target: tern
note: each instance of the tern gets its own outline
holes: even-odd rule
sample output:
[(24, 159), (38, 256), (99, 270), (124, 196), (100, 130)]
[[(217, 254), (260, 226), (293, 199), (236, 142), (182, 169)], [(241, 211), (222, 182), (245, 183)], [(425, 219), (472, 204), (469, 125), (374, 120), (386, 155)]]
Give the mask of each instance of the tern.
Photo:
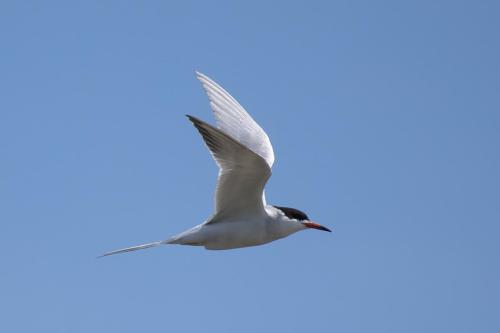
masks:
[(104, 256), (150, 248), (165, 244), (176, 244), (196, 246), (202, 246), (209, 250), (223, 250), (262, 245), (288, 236), (301, 230), (314, 229), (331, 232), (329, 229), (313, 221), (303, 212), (297, 209), (266, 204), (264, 187), (271, 175), (271, 169), (275, 160), (273, 149), (268, 136), (264, 131), (235, 99), (219, 85), (204, 74), (195, 72), (209, 98), (211, 108), (216, 119), (216, 127), (188, 114), (188, 118), (199, 132), (219, 168), (215, 197), (215, 207), (213, 215), (203, 223), (166, 240), (125, 248), (105, 253)]

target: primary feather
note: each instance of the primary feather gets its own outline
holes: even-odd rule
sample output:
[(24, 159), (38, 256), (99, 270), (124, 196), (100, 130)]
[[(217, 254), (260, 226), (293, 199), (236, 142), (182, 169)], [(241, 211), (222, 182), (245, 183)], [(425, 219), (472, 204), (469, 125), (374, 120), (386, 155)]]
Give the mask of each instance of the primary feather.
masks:
[(246, 111), (230, 94), (215, 82), (205, 75), (197, 72), (197, 76), (206, 92), (210, 101), (210, 105), (216, 119), (217, 127), (225, 133), (263, 158), (271, 168), (274, 162), (274, 152), (269, 138), (265, 132)]

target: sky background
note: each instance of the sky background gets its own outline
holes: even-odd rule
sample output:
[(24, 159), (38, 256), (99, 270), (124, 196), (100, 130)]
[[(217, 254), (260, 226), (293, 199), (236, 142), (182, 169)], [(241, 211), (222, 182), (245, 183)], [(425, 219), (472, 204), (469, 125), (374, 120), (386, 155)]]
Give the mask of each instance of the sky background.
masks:
[[(0, 259), (0, 332), (450, 332), (500, 332), (500, 200), (499, 3), (495, 1), (4, 1), (0, 1)], [(225, 87), (246, 108), (270, 135), (277, 159), (266, 191), (269, 203), (299, 208), (335, 232), (304, 231), (265, 246), (227, 251), (209, 251), (195, 247), (169, 246), (100, 259), (95, 256), (113, 249), (166, 238), (204, 221), (211, 213), (217, 169), (198, 134), (183, 115), (188, 113), (213, 123), (208, 101), (193, 71), (204, 72)]]

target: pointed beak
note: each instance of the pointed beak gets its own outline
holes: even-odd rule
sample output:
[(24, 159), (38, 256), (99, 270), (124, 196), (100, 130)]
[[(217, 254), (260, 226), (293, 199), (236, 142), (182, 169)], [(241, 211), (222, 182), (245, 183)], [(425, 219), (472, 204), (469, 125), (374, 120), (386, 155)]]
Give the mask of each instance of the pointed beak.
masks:
[(308, 222), (303, 222), (303, 225), (309, 228), (317, 229), (320, 230), (324, 231), (331, 232), (331, 230), (321, 225), (311, 221), (306, 221)]

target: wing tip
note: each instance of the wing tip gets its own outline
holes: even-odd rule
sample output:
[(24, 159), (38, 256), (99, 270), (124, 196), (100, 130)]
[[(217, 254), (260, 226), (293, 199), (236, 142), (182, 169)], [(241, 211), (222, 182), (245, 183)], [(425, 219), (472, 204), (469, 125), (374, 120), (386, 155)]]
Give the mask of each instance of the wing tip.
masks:
[(191, 115), (186, 114), (186, 116), (193, 125), (200, 133), (205, 138), (206, 135), (208, 135), (207, 128), (211, 129), (215, 129), (214, 127), (209, 124), (205, 122), (198, 118)]
[(235, 99), (231, 96), (230, 96), (228, 92), (224, 90), (221, 86), (208, 76), (198, 71), (195, 71), (195, 72), (197, 78), (201, 83), (204, 90), (209, 94), (209, 99), (210, 97), (210, 91), (214, 90), (220, 90), (226, 94), (233, 99)]
[(202, 121), (196, 117), (193, 116), (188, 114), (185, 114), (185, 115), (188, 119), (190, 121), (194, 124), (199, 123), (203, 122)]
[(209, 78), (204, 74), (197, 70), (195, 70), (195, 74), (196, 76), (200, 81), (209, 80)]

